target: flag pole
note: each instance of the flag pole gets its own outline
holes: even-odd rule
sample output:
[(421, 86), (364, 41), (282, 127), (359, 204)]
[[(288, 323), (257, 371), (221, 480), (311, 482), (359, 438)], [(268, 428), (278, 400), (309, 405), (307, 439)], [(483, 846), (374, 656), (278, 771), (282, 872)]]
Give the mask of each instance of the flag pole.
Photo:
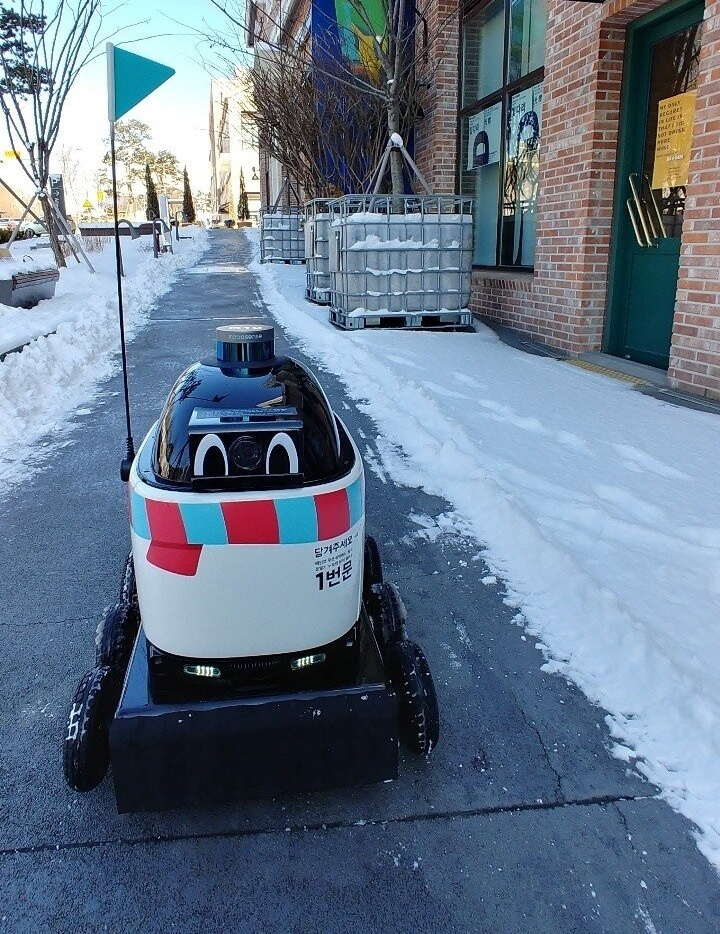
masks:
[(115, 104), (114, 47), (112, 43), (107, 43), (108, 95), (108, 113), (110, 124), (110, 143), (113, 208), (115, 243), (116, 272), (123, 380), (127, 435), (126, 440), (126, 456), (121, 465), (121, 478), (125, 481), (129, 480), (130, 467), (135, 455), (135, 451), (131, 428), (128, 374), (122, 283), (122, 260), (119, 228), (115, 141)]
[(135, 453), (131, 429), (122, 287), (122, 262), (119, 226), (115, 142), (115, 122), (176, 73), (173, 68), (116, 47), (109, 41), (106, 46), (107, 56), (108, 112), (110, 126), (110, 141), (117, 282), (117, 286), (127, 432), (127, 455), (121, 466), (121, 478), (128, 481), (131, 466)]

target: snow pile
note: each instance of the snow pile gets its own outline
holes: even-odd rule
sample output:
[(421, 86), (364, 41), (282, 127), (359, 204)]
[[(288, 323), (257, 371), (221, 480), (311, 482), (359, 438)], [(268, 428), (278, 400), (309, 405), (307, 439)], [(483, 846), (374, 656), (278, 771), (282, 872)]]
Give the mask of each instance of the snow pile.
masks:
[(720, 870), (720, 604), (720, 502), (712, 469), (720, 454), (718, 416), (672, 406), (635, 392), (628, 385), (551, 359), (527, 355), (504, 345), (482, 324), (471, 334), (370, 330), (339, 332), (327, 323), (326, 312), (304, 302), (302, 269), (252, 265), (273, 315), (311, 357), (336, 374), (378, 427), (382, 469), (396, 481), (444, 497), (485, 548), (484, 557), (492, 572), (505, 581), (508, 602), (520, 610), (528, 632), (537, 638), (547, 658), (545, 670), (573, 679), (591, 699), (610, 712), (606, 721), (617, 743), (612, 751), (658, 785), (666, 801), (697, 824), (700, 849)]
[[(89, 254), (96, 275), (70, 257), (57, 285), (55, 297), (27, 310), (0, 305), (0, 354), (32, 341), (21, 353), (8, 353), (0, 363), (0, 491), (27, 474), (39, 452), (34, 449), (39, 438), (56, 428), (72, 409), (89, 401), (97, 384), (119, 367), (119, 334), (114, 244), (109, 240), (104, 252)], [(194, 263), (207, 247), (207, 232), (194, 227), (191, 240), (175, 241), (174, 252), (154, 259), (149, 238), (122, 241), (124, 267), (123, 294), (127, 333), (130, 338), (145, 321), (153, 302), (168, 289), (179, 270)], [(25, 244), (11, 248), (17, 263), (24, 266)], [(39, 264), (52, 261), (50, 249), (40, 251)]]
[(51, 250), (43, 250), (43, 254), (49, 254), (41, 258), (27, 253), (15, 253), (11, 249), (9, 257), (3, 256), (2, 251), (8, 249), (0, 247), (0, 279), (8, 280), (14, 276), (24, 274), (57, 269)]

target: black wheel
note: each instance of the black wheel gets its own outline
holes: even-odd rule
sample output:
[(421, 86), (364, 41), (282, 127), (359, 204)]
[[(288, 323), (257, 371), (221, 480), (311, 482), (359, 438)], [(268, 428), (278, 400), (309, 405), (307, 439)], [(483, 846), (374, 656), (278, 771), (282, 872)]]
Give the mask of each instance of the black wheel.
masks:
[(83, 677), (75, 693), (68, 719), (64, 743), (63, 765), (66, 782), (75, 791), (84, 792), (92, 790), (102, 781), (109, 767), (109, 722), (114, 712), (113, 701), (117, 696), (116, 680), (110, 668), (104, 666), (95, 668)]
[(108, 666), (118, 677), (123, 678), (129, 660), (136, 633), (133, 629), (131, 613), (129, 605), (119, 601), (108, 609), (98, 627), (96, 638), (96, 666)]
[(364, 554), (363, 585), (363, 594), (367, 597), (371, 592), (372, 586), (383, 582), (383, 575), (379, 551), (376, 540), (370, 535), (366, 535), (365, 539)]
[(35, 233), (32, 229), (28, 228), (23, 233), (23, 238), (27, 240), (32, 239), (35, 237)]
[(119, 601), (108, 609), (97, 629), (96, 642), (96, 665), (109, 667), (120, 677), (124, 676), (140, 624), (139, 609), (132, 553), (127, 558), (123, 571)]
[(420, 647), (410, 640), (404, 640), (389, 647), (386, 662), (389, 677), (398, 697), (400, 729), (401, 737), (409, 750), (419, 755), (427, 756), (435, 747), (439, 739), (439, 714), (435, 689), (427, 661)]
[(132, 552), (127, 557), (122, 577), (120, 602), (128, 607), (131, 625), (134, 626), (133, 639), (139, 627), (140, 616), (134, 567), (134, 562)]
[(396, 586), (390, 582), (383, 582), (372, 587), (371, 595), (368, 606), (375, 636), (384, 658), (389, 646), (407, 638), (406, 625), (407, 614), (403, 603)]

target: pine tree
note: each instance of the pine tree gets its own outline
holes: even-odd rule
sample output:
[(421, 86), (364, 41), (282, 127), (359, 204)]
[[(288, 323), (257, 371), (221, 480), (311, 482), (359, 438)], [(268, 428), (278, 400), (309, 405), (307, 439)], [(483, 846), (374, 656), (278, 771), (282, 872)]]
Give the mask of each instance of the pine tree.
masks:
[(250, 215), (248, 197), (245, 182), (243, 169), (241, 167), (239, 179), (239, 196), (237, 210), (238, 220), (242, 221), (246, 221), (250, 220)]
[(187, 170), (185, 166), (183, 173), (183, 214), (187, 223), (192, 224), (196, 221), (196, 214)]
[(157, 191), (152, 176), (149, 163), (146, 163), (145, 172), (146, 198), (146, 216), (148, 220), (159, 217), (160, 212)]

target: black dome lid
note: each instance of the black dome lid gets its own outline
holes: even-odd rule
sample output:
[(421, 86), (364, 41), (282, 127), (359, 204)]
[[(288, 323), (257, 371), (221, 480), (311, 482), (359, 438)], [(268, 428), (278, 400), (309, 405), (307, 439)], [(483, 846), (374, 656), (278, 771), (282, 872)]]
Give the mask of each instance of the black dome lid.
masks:
[(181, 374), (171, 391), (160, 418), (150, 465), (155, 480), (161, 485), (180, 485), (186, 488), (203, 490), (280, 488), (327, 482), (348, 472), (354, 463), (353, 449), (339, 428), (325, 395), (313, 374), (294, 359), (273, 356), (270, 361), (247, 359), (268, 345), (268, 329), (253, 331), (259, 337), (245, 342), (237, 330), (228, 341), (218, 335), (218, 357), (234, 353), (245, 358), (236, 362), (213, 360), (194, 364)]

